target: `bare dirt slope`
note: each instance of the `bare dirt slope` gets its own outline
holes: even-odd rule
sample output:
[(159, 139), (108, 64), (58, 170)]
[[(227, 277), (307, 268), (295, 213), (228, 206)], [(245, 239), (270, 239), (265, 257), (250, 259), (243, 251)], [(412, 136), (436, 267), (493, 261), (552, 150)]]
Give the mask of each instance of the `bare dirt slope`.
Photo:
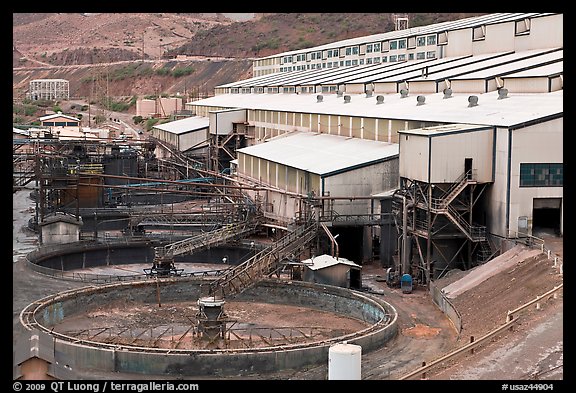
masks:
[(48, 63), (61, 65), (72, 64), (86, 64), (147, 58), (152, 59), (160, 58), (165, 51), (181, 45), (192, 38), (199, 30), (232, 23), (232, 21), (217, 14), (206, 16), (201, 14), (147, 13), (14, 13), (13, 17), (13, 46), (24, 57), (31, 61), (21, 61), (18, 65), (40, 65)]

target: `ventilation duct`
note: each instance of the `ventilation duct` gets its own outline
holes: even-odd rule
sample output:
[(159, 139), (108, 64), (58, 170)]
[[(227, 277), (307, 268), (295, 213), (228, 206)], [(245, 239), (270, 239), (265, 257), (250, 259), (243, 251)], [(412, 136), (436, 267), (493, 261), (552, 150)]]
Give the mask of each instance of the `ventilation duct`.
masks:
[(382, 104), (384, 101), (384, 97), (383, 95), (379, 95), (376, 97), (377, 103), (378, 104)]
[(452, 90), (451, 88), (447, 88), (443, 90), (444, 96), (443, 98), (445, 99), (453, 97), (452, 96)]
[(345, 95), (344, 98), (344, 103), (348, 103), (352, 100), (351, 99), (350, 95)]
[(317, 95), (317, 103), (319, 103), (323, 101), (323, 96), (321, 95)]
[(371, 97), (373, 93), (374, 88), (373, 85), (374, 84), (370, 84), (366, 86), (366, 97)]
[(417, 104), (418, 106), (426, 104), (425, 103), (425, 98), (426, 100), (425, 96), (421, 95), (417, 96)]
[(469, 96), (468, 101), (469, 102), (468, 107), (473, 107), (478, 105), (478, 97), (474, 95), (470, 95), (472, 96)]

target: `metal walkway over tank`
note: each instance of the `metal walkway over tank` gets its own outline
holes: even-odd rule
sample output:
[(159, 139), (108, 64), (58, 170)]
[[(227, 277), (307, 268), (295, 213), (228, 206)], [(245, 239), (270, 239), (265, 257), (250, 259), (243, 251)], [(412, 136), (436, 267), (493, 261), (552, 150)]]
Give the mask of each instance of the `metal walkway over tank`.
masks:
[(167, 245), (153, 248), (155, 253), (152, 268), (144, 270), (147, 275), (161, 276), (178, 275), (182, 273), (183, 269), (176, 269), (174, 265), (174, 257), (178, 255), (189, 254), (204, 249), (224, 244), (234, 239), (244, 237), (257, 230), (257, 220), (247, 220), (236, 223), (226, 225), (218, 229), (212, 231), (199, 234)]
[(232, 268), (225, 272), (216, 280), (210, 283), (209, 292), (209, 296), (218, 296), (222, 298), (226, 296), (235, 295), (240, 293), (266, 276), (273, 274), (279, 270), (282, 266), (281, 261), (287, 258), (292, 258), (303, 252), (310, 242), (316, 238), (318, 226), (317, 222), (312, 222), (297, 227), (296, 229), (243, 263)]

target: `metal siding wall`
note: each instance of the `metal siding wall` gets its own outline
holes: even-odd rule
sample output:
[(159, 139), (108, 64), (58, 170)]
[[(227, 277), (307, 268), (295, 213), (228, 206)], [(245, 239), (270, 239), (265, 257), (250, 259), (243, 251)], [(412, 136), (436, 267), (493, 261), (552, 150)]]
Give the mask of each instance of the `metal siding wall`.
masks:
[(428, 138), (424, 136), (414, 135), (409, 135), (401, 134), (400, 136), (401, 140), (399, 144), (400, 149), (399, 170), (400, 177), (427, 182), (428, 180), (428, 157), (429, 153)]
[(520, 163), (563, 163), (563, 118), (552, 121), (527, 127), (513, 131), (512, 142), (512, 153), (510, 195), (510, 229), (516, 231), (518, 226), (518, 216), (525, 216), (532, 217), (533, 203), (533, 198), (563, 198), (563, 187), (519, 187), (519, 177)]
[(522, 51), (537, 48), (557, 48), (565, 46), (564, 45), (563, 14), (536, 18), (532, 18), (530, 22), (531, 24), (530, 34), (515, 37), (515, 49), (518, 51)]
[(379, 83), (375, 83), (374, 94), (380, 94), (397, 93), (397, 87), (396, 82), (381, 82)]
[(294, 192), (298, 191), (296, 190), (297, 182), (296, 173), (296, 169), (288, 167), (288, 191)]
[(405, 128), (405, 121), (403, 120), (390, 120), (391, 128), (391, 139), (386, 141), (393, 143), (398, 143), (398, 138), (399, 136), (397, 131), (400, 130), (404, 130)]
[(360, 84), (345, 84), (345, 91), (346, 93), (355, 94), (360, 94), (364, 93), (364, 84), (362, 83), (358, 83)]
[(334, 115), (330, 115), (330, 127), (328, 133), (331, 135), (338, 135), (338, 116)]
[(356, 138), (362, 138), (361, 118), (355, 117), (353, 117), (352, 120), (352, 136)]
[(432, 138), (432, 142), (431, 179), (431, 183), (450, 183), (455, 181), (458, 177), (464, 173), (464, 162), (465, 158), (473, 158), (473, 169), (476, 169), (477, 180), (481, 182), (489, 182), (492, 178), (492, 165), (493, 141), (492, 130), (487, 130), (445, 135)]
[(376, 140), (376, 119), (372, 118), (364, 118), (363, 121), (363, 138), (369, 140)]
[(444, 57), (451, 57), (468, 55), (472, 53), (472, 29), (467, 28), (469, 29), (465, 29), (448, 31), (448, 42), (444, 47)]
[(316, 132), (318, 131), (318, 126), (319, 116), (316, 114), (312, 114), (311, 119), (311, 123), (310, 130)]
[[(432, 80), (430, 81), (415, 81), (409, 83), (409, 90), (411, 95), (418, 94), (431, 94), (436, 92), (436, 82)], [(416, 97), (411, 97), (405, 99), (409, 99), (416, 100)]]
[[(391, 190), (398, 187), (398, 159), (393, 159), (385, 162), (376, 164), (366, 167), (355, 169), (347, 172), (324, 178), (325, 191), (329, 191), (331, 196), (338, 196), (342, 197), (353, 196), (368, 196), (378, 193)], [(348, 200), (343, 200), (334, 202), (334, 210), (341, 214), (367, 214), (371, 212), (371, 202), (368, 200), (356, 200), (351, 202)], [(374, 209), (378, 208), (375, 204)]]
[(470, 79), (466, 80), (451, 80), (451, 88), (454, 93), (480, 94), (485, 92), (485, 84), (484, 80), (478, 79)]
[(548, 92), (549, 88), (549, 81), (547, 77), (543, 78), (512, 78), (504, 79), (504, 87), (509, 90), (509, 93), (543, 93)]
[(341, 125), (340, 130), (340, 134), (338, 135), (345, 136), (350, 136), (351, 129), (350, 128), (350, 117), (348, 116), (340, 116), (340, 123)]

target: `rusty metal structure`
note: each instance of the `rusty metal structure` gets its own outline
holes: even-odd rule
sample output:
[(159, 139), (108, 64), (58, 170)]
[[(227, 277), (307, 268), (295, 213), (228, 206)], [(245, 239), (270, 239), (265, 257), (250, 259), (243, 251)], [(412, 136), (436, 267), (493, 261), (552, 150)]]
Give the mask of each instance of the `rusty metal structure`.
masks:
[(486, 233), (486, 227), (476, 223), (474, 213), (487, 184), (477, 182), (474, 172), (471, 168), (464, 173), (453, 183), (434, 184), (402, 178), (400, 188), (393, 194), (392, 211), (399, 235), (398, 240), (399, 259), (395, 268), (396, 281), (403, 274), (409, 274), (414, 277), (418, 277), (422, 284), (441, 276), (450, 268), (461, 264), (465, 270), (489, 260), (494, 254)]

